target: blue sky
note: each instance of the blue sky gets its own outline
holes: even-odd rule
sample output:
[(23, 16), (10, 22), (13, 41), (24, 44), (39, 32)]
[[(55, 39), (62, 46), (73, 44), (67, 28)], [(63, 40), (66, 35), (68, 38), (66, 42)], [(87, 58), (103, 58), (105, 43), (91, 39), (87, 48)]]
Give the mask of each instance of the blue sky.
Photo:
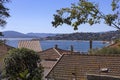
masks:
[[(7, 5), (10, 9), (10, 11), (11, 17), (8, 19), (7, 20), (8, 23), (4, 29), (0, 29), (2, 31), (6, 31), (11, 30), (20, 32), (25, 33), (33, 32), (36, 33), (65, 33), (82, 32), (101, 32), (106, 31), (115, 30), (115, 29), (108, 26), (104, 24), (98, 24), (93, 26), (87, 25), (89, 24), (84, 25), (80, 25), (78, 30), (76, 31), (74, 31), (72, 27), (67, 25), (63, 25), (56, 28), (52, 27), (52, 25), (51, 23), (53, 19), (53, 14), (55, 14), (58, 9), (65, 7), (70, 7), (71, 3), (75, 3), (80, 0), (11, 0), (12, 2), (7, 4)], [(108, 13), (110, 10), (109, 5), (111, 0), (92, 0), (90, 1), (95, 1), (97, 4), (98, 2), (101, 7), (99, 8), (105, 12), (103, 13)]]

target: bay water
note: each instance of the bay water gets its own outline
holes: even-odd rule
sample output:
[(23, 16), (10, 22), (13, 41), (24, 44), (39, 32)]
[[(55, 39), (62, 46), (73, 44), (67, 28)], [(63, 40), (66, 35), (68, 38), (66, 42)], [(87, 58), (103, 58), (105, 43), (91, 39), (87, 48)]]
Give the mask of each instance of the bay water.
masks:
[[(70, 46), (72, 45), (74, 49), (74, 51), (81, 52), (88, 52), (89, 50), (89, 41), (74, 40), (42, 40), (44, 41), (40, 41), (40, 43), (42, 50), (45, 50), (51, 48), (56, 46), (54, 45), (58, 45), (58, 49), (59, 48), (66, 50), (70, 50)], [(104, 47), (109, 45), (109, 43), (103, 43), (103, 41), (93, 41), (93, 49), (100, 48)], [(8, 40), (7, 39), (6, 44), (11, 46), (17, 48), (18, 44), (18, 43), (20, 39), (18, 40), (19, 39), (15, 40)]]

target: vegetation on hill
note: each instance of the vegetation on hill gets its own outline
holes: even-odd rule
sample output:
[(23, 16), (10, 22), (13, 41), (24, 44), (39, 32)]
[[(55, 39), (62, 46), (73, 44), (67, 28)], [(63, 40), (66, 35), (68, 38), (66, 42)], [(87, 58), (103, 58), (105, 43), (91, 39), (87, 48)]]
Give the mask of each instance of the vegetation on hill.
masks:
[(107, 54), (120, 54), (120, 46), (119, 48), (113, 47), (105, 47), (101, 49), (94, 49), (91, 51), (93, 55), (94, 54), (104, 54), (102, 55)]
[(55, 36), (46, 37), (45, 39), (48, 40), (91, 40), (89, 39), (96, 40), (110, 40), (108, 41), (112, 40), (119, 39), (120, 37), (119, 31), (110, 31), (110, 32), (96, 33), (79, 33), (65, 34), (59, 34)]
[(86, 32), (82, 33), (84, 32), (78, 33), (80, 32), (68, 34), (51, 34), (47, 33), (49, 34), (45, 33), (46, 34), (42, 33), (37, 33), (37, 36), (36, 33), (32, 33), (32, 35), (24, 34), (19, 32), (11, 31), (7, 31), (3, 32), (4, 38), (38, 38), (42, 40), (91, 40), (89, 39), (96, 40), (112, 40), (119, 39), (120, 37), (119, 31), (118, 30), (116, 31), (110, 31), (106, 32), (92, 33), (86, 33), (88, 32), (84, 33)]
[(2, 38), (32, 38), (34, 36), (30, 36), (26, 34), (15, 31), (5, 31), (1, 33), (3, 34)]
[(115, 40), (115, 43), (101, 49), (95, 49), (91, 50), (92, 54), (120, 54), (120, 40)]

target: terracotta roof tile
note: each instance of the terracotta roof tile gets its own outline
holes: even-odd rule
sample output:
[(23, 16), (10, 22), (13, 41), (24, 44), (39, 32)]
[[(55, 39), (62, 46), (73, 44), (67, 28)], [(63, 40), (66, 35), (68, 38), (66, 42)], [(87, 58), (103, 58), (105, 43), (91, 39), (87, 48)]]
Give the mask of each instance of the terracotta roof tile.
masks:
[(55, 59), (60, 57), (61, 55), (58, 54), (54, 49), (55, 48), (52, 48), (45, 50), (39, 53), (41, 59)]
[[(105, 75), (114, 76), (118, 76), (119, 78), (120, 74), (120, 55), (90, 55), (86, 54), (88, 55), (82, 54), (67, 54), (63, 55), (52, 69), (46, 77), (48, 78), (52, 78), (58, 80), (73, 80), (73, 77), (76, 77), (77, 80), (85, 80), (87, 76), (87, 74)], [(102, 72), (101, 69), (108, 69), (108, 72)]]
[[(63, 50), (59, 48), (50, 48), (48, 49), (43, 51), (39, 53), (42, 60), (43, 59), (55, 59), (59, 58), (64, 54), (71, 54), (71, 51), (65, 50)], [(72, 52), (75, 53), (79, 53), (77, 52)]]
[(38, 40), (20, 40), (18, 44), (18, 48), (22, 48), (22, 47), (30, 49), (35, 51), (38, 52), (42, 51), (41, 44), (40, 46), (40, 41)]

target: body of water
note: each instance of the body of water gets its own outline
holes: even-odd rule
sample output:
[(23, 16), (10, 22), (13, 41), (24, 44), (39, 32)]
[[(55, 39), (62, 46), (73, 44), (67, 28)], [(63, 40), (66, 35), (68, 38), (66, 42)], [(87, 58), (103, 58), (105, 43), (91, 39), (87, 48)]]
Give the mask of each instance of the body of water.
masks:
[[(71, 44), (74, 48), (74, 51), (81, 52), (87, 52), (89, 49), (89, 41), (74, 40), (42, 40), (44, 41), (40, 41), (40, 42), (42, 49), (42, 50), (46, 50), (46, 49), (54, 47), (56, 45), (58, 45), (58, 49), (59, 48), (66, 50), (70, 50), (70, 48)], [(94, 49), (99, 48), (105, 47), (106, 46), (110, 44), (108, 43), (103, 43), (103, 41), (93, 41), (93, 47)], [(17, 48), (19, 40), (7, 40), (6, 43), (7, 44), (9, 45)]]

